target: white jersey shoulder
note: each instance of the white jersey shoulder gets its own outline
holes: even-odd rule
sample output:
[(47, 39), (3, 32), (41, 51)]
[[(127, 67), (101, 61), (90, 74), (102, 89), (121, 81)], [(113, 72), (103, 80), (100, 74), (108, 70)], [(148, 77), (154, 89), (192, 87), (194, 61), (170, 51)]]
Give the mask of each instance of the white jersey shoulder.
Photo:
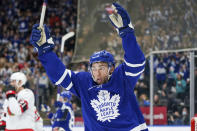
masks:
[(17, 100), (23, 99), (27, 101), (33, 101), (34, 103), (35, 99), (34, 101), (34, 96), (33, 92), (29, 89), (24, 89), (20, 91), (17, 95)]

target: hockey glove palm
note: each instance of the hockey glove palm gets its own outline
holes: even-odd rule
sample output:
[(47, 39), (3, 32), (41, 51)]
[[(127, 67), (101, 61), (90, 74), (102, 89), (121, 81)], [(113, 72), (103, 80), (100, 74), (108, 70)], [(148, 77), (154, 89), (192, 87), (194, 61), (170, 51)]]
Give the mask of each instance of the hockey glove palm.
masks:
[(109, 18), (111, 22), (117, 30), (120, 36), (124, 34), (125, 30), (127, 32), (129, 30), (134, 29), (133, 25), (132, 24), (129, 16), (126, 10), (118, 4), (117, 3), (113, 3), (112, 6), (113, 9), (115, 13), (110, 14), (109, 17)]
[(50, 33), (48, 28), (45, 24), (44, 27), (39, 27), (38, 23), (37, 25), (36, 23), (33, 27), (30, 39), (30, 43), (37, 49), (39, 55), (43, 55), (41, 54), (51, 51), (54, 47), (54, 43), (52, 39), (52, 37), (50, 37)]

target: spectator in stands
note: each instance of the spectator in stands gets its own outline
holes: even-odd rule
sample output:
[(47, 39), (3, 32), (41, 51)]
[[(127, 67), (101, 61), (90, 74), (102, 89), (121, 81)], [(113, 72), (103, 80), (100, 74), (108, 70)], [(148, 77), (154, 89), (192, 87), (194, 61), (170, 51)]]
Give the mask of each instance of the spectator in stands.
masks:
[(165, 91), (165, 94), (170, 92), (170, 87), (169, 87), (167, 82), (163, 82), (165, 83), (162, 85), (162, 91)]
[(161, 100), (160, 100), (163, 106), (164, 104), (166, 107), (168, 100), (167, 94), (166, 90), (161, 90), (161, 95), (160, 96)]
[(147, 95), (143, 93), (143, 94), (140, 95), (139, 104), (141, 106), (149, 106), (150, 104), (150, 102), (148, 100)]
[(182, 78), (181, 74), (177, 74), (176, 81), (176, 90), (177, 98), (179, 98), (183, 100), (185, 95), (186, 83), (186, 81)]
[(170, 117), (171, 123), (173, 125), (182, 125), (183, 123), (183, 121), (182, 121), (180, 113), (177, 111), (175, 111), (173, 115), (173, 116)]
[(47, 77), (45, 72), (41, 73), (41, 76), (39, 77), (38, 86), (39, 100), (39, 105), (41, 105), (43, 103), (45, 103), (45, 105), (48, 97), (48, 89), (49, 81), (48, 77)]
[(21, 16), (21, 18), (19, 20), (19, 32), (24, 33), (28, 31), (28, 21), (29, 20), (25, 19), (25, 16)]
[(77, 106), (76, 102), (74, 102), (73, 101), (72, 106), (74, 113), (75, 117), (82, 117), (82, 115), (81, 108)]
[(160, 90), (162, 88), (162, 84), (165, 82), (166, 78), (166, 66), (164, 62), (163, 63), (163, 59), (161, 59), (160, 58), (159, 63), (156, 68), (156, 75), (157, 79), (158, 87)]
[(159, 96), (160, 95), (156, 94), (154, 96), (153, 102), (154, 100), (154, 105), (156, 106), (160, 106), (161, 105)]
[(184, 125), (189, 125), (190, 123), (188, 110), (185, 106), (182, 110), (182, 120)]
[(180, 69), (180, 71), (179, 71), (181, 75), (182, 75), (184, 80), (186, 81), (189, 77), (189, 70), (188, 69), (190, 68), (185, 65), (187, 64), (183, 64)]
[(134, 88), (138, 91), (138, 95), (140, 98), (141, 94), (146, 94), (146, 96), (149, 96), (149, 90), (147, 86), (144, 81), (139, 81), (138, 83), (137, 81), (136, 88)]
[(174, 67), (172, 66), (170, 66), (168, 76), (168, 84), (170, 87), (174, 85), (175, 81), (176, 75), (174, 71)]
[(51, 13), (50, 21), (50, 25), (51, 27), (55, 26), (56, 23), (60, 23), (60, 17), (54, 12)]

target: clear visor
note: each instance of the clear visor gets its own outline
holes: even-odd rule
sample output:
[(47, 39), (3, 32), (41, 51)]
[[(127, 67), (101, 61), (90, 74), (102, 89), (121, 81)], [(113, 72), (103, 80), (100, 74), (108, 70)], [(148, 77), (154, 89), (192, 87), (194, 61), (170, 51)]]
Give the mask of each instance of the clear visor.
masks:
[(14, 87), (20, 87), (22, 85), (19, 85), (19, 80), (11, 79), (8, 80), (9, 85), (13, 86)]

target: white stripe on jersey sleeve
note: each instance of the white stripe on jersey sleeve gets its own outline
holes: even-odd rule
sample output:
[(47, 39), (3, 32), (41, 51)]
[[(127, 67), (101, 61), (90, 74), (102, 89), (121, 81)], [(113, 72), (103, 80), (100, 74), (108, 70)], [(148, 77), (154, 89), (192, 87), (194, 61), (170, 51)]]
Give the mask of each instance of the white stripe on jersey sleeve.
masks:
[[(72, 80), (71, 82), (67, 88), (66, 89), (66, 90), (70, 90), (71, 89), (73, 85)], [(71, 72), (72, 71), (68, 70), (68, 73), (71, 79)]]
[(73, 85), (72, 81), (67, 88), (66, 86), (66, 90), (70, 90)]
[(137, 76), (141, 74), (144, 70), (143, 68), (143, 70), (137, 73), (126, 72), (124, 73), (128, 76)]
[(71, 78), (71, 71), (70, 73), (68, 69), (65, 69), (64, 73), (63, 74), (59, 80), (54, 84), (57, 85), (58, 85), (62, 83), (62, 82), (65, 78), (68, 72)]
[(68, 70), (68, 73), (71, 79), (71, 72), (72, 71)]
[(125, 62), (127, 66), (132, 67), (139, 67), (144, 65), (145, 64), (145, 60), (142, 64), (134, 64), (128, 63), (125, 59), (124, 62)]

